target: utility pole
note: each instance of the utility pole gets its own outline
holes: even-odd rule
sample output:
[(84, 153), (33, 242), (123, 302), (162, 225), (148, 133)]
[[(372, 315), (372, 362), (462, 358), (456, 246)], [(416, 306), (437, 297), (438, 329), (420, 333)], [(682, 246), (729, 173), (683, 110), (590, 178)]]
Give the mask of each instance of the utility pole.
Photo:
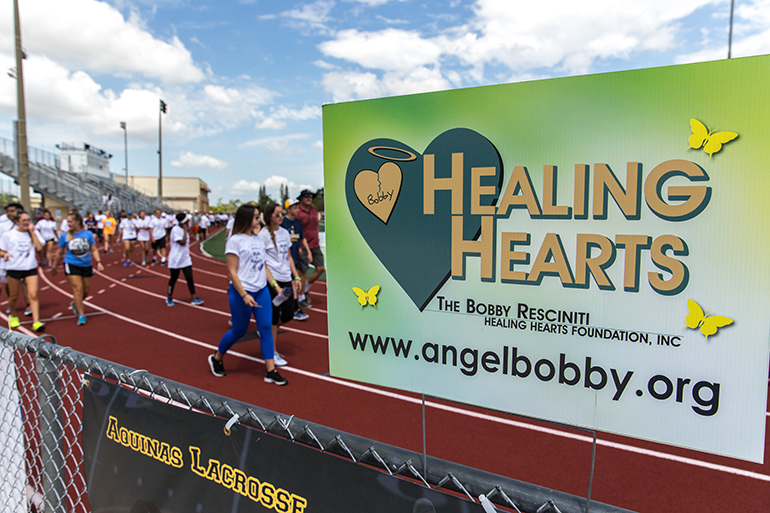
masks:
[(159, 115), (159, 148), (158, 152), (159, 156), (159, 168), (158, 191), (158, 201), (162, 202), (162, 137), (162, 114), (165, 114), (167, 111), (167, 105), (161, 98), (160, 102)]
[(23, 74), (23, 64), (24, 54), (22, 50), (20, 24), (20, 20), (18, 0), (14, 0), (15, 43), (16, 61), (17, 96), (17, 115), (18, 119), (16, 132), (17, 136), (16, 146), (17, 152), (16, 157), (18, 172), (17, 178), (21, 191), (21, 203), (28, 212), (31, 208), (29, 188), (30, 188), (28, 157), (28, 151), (26, 127), (26, 119)]
[(126, 185), (129, 186), (128, 160), (127, 149), (127, 123), (121, 120), (120, 125), (121, 129), (123, 129), (124, 133), (124, 143), (125, 163)]
[(729, 31), (728, 42), (728, 59), (731, 59), (732, 35), (733, 29), (734, 2), (734, 0), (731, 0), (730, 11)]

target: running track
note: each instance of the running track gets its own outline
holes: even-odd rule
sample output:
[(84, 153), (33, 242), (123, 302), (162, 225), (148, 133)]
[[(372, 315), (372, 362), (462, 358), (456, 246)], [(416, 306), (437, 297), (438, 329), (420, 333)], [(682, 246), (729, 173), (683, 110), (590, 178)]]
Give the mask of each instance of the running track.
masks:
[[(279, 333), (277, 347), (290, 363), (280, 371), (290, 382), (282, 388), (262, 381), (264, 367), (254, 329), (225, 356), (226, 378), (212, 377), (205, 358), (215, 350), (221, 335), (228, 330), (227, 278), (224, 263), (200, 254), (195, 245), (192, 252), (197, 295), (206, 302), (204, 307), (190, 307), (187, 288), (181, 276), (175, 291), (176, 306), (169, 308), (164, 302), (168, 271), (163, 265), (122, 267), (117, 245), (113, 254), (102, 255), (106, 270), (94, 277), (86, 309), (89, 324), (78, 327), (69, 306), (70, 290), (62, 271), (53, 278), (47, 269), (41, 278), (41, 318), (60, 345), (249, 403), (422, 453), (421, 398), (414, 394), (330, 378), (328, 366), (325, 283), (317, 282), (310, 294), (314, 303), (308, 322), (292, 322)], [(766, 447), (764, 466), (599, 432), (592, 499), (636, 511), (692, 513), (734, 511), (770, 512), (770, 458)], [(432, 399), (426, 402), (427, 450), (429, 455), (580, 496), (588, 494), (592, 441), (590, 434), (483, 409)], [(28, 319), (21, 330), (33, 336)], [(0, 319), (7, 323), (7, 316), (0, 312)]]

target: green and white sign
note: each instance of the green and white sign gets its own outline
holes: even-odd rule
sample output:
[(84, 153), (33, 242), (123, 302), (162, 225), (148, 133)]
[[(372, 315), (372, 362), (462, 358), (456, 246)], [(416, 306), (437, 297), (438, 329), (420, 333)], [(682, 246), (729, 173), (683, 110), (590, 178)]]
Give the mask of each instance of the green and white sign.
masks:
[(770, 330), (769, 226), (770, 156), (770, 56), (448, 91), (325, 106), (323, 119), (328, 269), (328, 307), (331, 373), (336, 376), (433, 395), (492, 408), (755, 461), (763, 461)]

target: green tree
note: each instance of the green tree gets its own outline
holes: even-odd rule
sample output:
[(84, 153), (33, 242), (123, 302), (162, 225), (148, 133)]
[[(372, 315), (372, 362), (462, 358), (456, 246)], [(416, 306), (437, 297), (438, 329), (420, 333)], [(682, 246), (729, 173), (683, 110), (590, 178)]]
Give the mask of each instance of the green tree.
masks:
[(217, 199), (217, 204), (213, 206), (210, 206), (210, 211), (217, 214), (224, 213), (230, 213), (235, 212), (242, 203), (240, 199), (236, 199), (223, 203), (222, 199), (221, 197)]
[(313, 200), (313, 205), (319, 213), (324, 211), (324, 187), (317, 189), (315, 197)]
[(261, 212), (265, 211), (264, 210), (269, 204), (275, 201), (267, 194), (265, 185), (261, 185), (259, 189), (259, 194), (258, 205)]

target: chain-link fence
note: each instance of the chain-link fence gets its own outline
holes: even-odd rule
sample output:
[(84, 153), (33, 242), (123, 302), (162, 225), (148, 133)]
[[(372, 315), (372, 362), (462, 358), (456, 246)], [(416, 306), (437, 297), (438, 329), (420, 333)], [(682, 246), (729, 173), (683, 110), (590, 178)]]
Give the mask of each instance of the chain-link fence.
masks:
[[(82, 390), (84, 374), (88, 374), (115, 382), (158, 400), (171, 402), (283, 437), (385, 472), (421, 482), (426, 486), (464, 495), (476, 503), (482, 494), (503, 510), (525, 513), (550, 513), (621, 512), (625, 510), (496, 475), (374, 441), (173, 382), (69, 349), (57, 346), (51, 336), (35, 338), (0, 328), (0, 497), (0, 503), (7, 512), (89, 513), (82, 443)], [(478, 511), (491, 511), (492, 505), (484, 499), (484, 504), (477, 505)]]

